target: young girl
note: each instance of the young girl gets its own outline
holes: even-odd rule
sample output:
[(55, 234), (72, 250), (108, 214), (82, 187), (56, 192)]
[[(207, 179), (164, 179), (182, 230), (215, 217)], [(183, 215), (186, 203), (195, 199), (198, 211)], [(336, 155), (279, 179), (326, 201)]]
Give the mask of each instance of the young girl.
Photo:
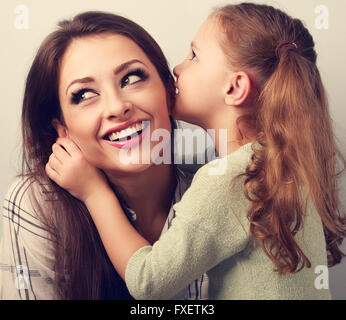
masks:
[[(175, 68), (176, 86), (179, 91), (173, 113), (177, 117), (201, 126), (205, 129), (215, 129), (217, 143), (219, 129), (227, 129), (227, 155), (204, 166), (197, 172), (191, 185), (179, 203), (175, 205), (176, 217), (167, 233), (151, 246), (131, 225), (125, 217), (117, 200), (102, 179), (93, 178), (93, 189), (77, 183), (75, 173), (84, 171), (88, 164), (77, 166), (68, 160), (80, 156), (80, 151), (71, 151), (65, 139), (59, 139), (57, 145), (65, 148), (69, 156), (58, 168), (49, 162), (46, 169), (50, 177), (85, 203), (95, 223), (112, 263), (124, 279), (131, 294), (138, 299), (168, 299), (200, 274), (207, 271), (210, 280), (209, 295), (210, 299), (330, 299), (330, 290), (315, 288), (315, 266), (339, 263), (342, 257), (339, 246), (346, 233), (344, 219), (339, 215), (336, 184), (338, 151), (335, 145), (326, 98), (318, 70), (312, 37), (301, 22), (270, 6), (243, 3), (239, 5), (230, 5), (215, 11), (200, 28), (192, 43), (189, 58)], [(223, 175), (212, 174), (212, 169), (222, 162), (226, 164)], [(222, 154), (220, 144), (216, 143), (216, 149)]]

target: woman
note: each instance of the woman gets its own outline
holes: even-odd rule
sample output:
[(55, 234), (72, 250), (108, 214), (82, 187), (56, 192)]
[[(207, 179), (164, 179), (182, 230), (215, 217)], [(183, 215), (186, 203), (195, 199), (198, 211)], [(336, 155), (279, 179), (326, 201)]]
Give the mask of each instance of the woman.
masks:
[[(172, 130), (174, 123), (169, 117), (169, 110), (173, 102), (175, 92), (172, 77), (161, 49), (144, 29), (125, 18), (111, 14), (96, 12), (87, 12), (76, 16), (73, 20), (60, 22), (58, 30), (49, 35), (40, 47), (28, 75), (25, 91), (22, 116), (23, 144), (23, 172), (11, 187), (6, 197), (0, 262), (2, 267), (0, 287), (3, 299), (131, 299), (129, 293), (108, 258), (93, 222), (84, 204), (48, 179), (45, 172), (45, 166), (51, 153), (51, 147), (58, 136), (71, 138), (83, 153), (88, 162), (103, 171), (104, 177), (122, 201), (122, 205), (137, 230), (153, 243), (159, 238), (162, 231), (168, 228), (174, 215), (171, 205), (178, 201), (191, 180), (191, 175), (182, 172), (170, 164), (153, 165), (154, 160), (137, 163), (120, 161), (120, 151), (129, 136), (136, 135), (137, 147), (142, 158), (150, 156), (158, 142), (151, 141), (148, 148), (143, 147), (143, 137), (158, 129)], [(196, 281), (176, 298), (205, 298), (206, 282)], [(160, 212), (153, 216), (150, 212)]]

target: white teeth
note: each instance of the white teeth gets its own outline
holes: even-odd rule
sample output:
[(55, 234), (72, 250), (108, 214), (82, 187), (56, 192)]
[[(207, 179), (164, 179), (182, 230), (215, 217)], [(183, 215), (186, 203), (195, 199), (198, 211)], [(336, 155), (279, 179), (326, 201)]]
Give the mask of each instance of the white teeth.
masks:
[(116, 139), (117, 135), (117, 134), (113, 132), (114, 133), (112, 133), (108, 135), (108, 139), (111, 140), (111, 141)]
[(138, 131), (142, 130), (142, 123), (136, 123), (136, 124), (126, 129), (117, 132), (113, 132), (108, 135), (108, 139), (112, 141), (116, 140), (117, 139), (121, 139), (131, 135), (137, 132)]

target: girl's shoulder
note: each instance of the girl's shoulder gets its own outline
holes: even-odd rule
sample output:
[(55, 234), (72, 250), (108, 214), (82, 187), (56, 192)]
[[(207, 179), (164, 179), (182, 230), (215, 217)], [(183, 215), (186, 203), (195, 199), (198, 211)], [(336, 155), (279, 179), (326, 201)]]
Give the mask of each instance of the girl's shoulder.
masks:
[(247, 166), (250, 164), (253, 153), (253, 146), (252, 142), (247, 144), (240, 147), (240, 148), (224, 157), (218, 158), (208, 163), (200, 168), (196, 173), (193, 180), (193, 183), (200, 182), (198, 183), (203, 183), (203, 180), (207, 185), (212, 186), (214, 182), (216, 184), (221, 184), (227, 182), (229, 185), (230, 179), (231, 179), (245, 172)]
[(195, 175), (190, 186), (184, 194), (181, 201), (175, 205), (175, 210), (183, 212), (194, 212), (193, 216), (198, 218), (198, 212), (203, 212), (203, 217), (209, 215), (215, 217), (217, 210), (222, 215), (229, 210), (229, 200), (231, 200), (234, 207), (245, 210), (248, 203), (243, 191), (243, 179), (233, 179), (241, 176), (241, 174), (245, 172), (246, 168), (250, 162), (253, 152), (251, 144), (247, 144), (225, 157), (214, 160), (200, 168)]

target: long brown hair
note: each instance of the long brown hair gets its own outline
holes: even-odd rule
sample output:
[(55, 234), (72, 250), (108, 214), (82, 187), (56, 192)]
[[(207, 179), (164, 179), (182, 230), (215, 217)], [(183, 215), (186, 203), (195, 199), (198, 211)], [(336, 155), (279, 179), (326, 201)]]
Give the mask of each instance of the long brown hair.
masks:
[(33, 196), (44, 223), (49, 227), (50, 233), (55, 242), (54, 253), (55, 257), (56, 289), (62, 299), (131, 299), (124, 283), (118, 275), (110, 261), (105, 251), (95, 226), (85, 205), (48, 179), (45, 173), (45, 166), (51, 153), (51, 146), (56, 141), (57, 133), (52, 124), (52, 119), (56, 118), (63, 122), (58, 95), (58, 81), (59, 65), (64, 53), (73, 39), (103, 33), (121, 34), (133, 40), (146, 54), (157, 70), (166, 89), (168, 107), (173, 102), (174, 96), (173, 79), (166, 60), (160, 48), (153, 38), (141, 27), (135, 23), (123, 17), (112, 14), (100, 12), (86, 12), (76, 16), (71, 20), (61, 21), (57, 30), (53, 32), (44, 40), (35, 57), (27, 77), (22, 113), (23, 157), (23, 164), (22, 175), (28, 176), (38, 181), (45, 190), (46, 202), (42, 200), (37, 194)]
[[(239, 127), (255, 127), (257, 145), (254, 149), (252, 160), (246, 171), (244, 188), (246, 196), (251, 202), (251, 207), (248, 213), (251, 234), (275, 265), (275, 272), (282, 274), (293, 273), (311, 265), (308, 258), (298, 245), (294, 236), (303, 226), (307, 201), (312, 200), (322, 220), (329, 257), (328, 261), (330, 266), (340, 262), (343, 256), (339, 246), (346, 235), (345, 219), (341, 212), (338, 196), (337, 183), (338, 176), (345, 167), (345, 161), (336, 145), (326, 95), (316, 63), (316, 54), (312, 37), (300, 20), (292, 18), (283, 12), (270, 6), (247, 3), (236, 5), (229, 5), (216, 10), (211, 17), (216, 19), (223, 31), (220, 43), (231, 65), (252, 73), (254, 86), (257, 90), (256, 102), (252, 113), (238, 119)], [(294, 43), (298, 49), (283, 51), (279, 59), (274, 50), (282, 40)], [(338, 164), (342, 165), (338, 173)]]

